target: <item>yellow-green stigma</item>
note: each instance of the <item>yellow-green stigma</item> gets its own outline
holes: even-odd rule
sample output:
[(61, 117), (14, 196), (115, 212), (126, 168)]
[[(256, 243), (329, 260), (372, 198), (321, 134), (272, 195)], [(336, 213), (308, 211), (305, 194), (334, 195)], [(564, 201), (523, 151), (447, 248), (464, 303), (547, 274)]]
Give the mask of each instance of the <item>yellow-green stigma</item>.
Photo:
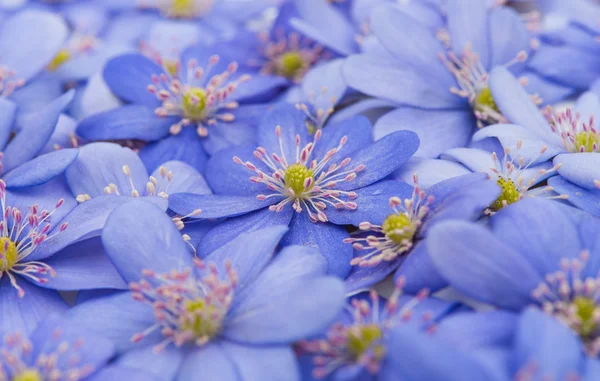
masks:
[(14, 242), (10, 238), (6, 237), (2, 237), (0, 240), (0, 272), (10, 270), (14, 265), (17, 261), (18, 255), (18, 250)]
[(385, 350), (383, 345), (376, 343), (383, 337), (380, 325), (372, 324), (364, 325), (351, 328), (348, 332), (347, 345), (347, 350), (354, 360), (358, 359), (370, 349), (372, 349), (376, 357), (383, 357)]
[[(299, 195), (306, 191), (309, 191), (314, 185), (314, 174), (312, 170), (308, 169), (305, 165), (296, 163), (290, 166), (286, 169), (284, 178), (286, 189), (292, 189), (295, 195)], [(305, 182), (307, 178), (309, 182), (308, 187), (305, 187)]]
[(520, 194), (514, 182), (510, 179), (506, 179), (502, 177), (498, 177), (497, 183), (501, 189), (501, 194), (498, 198), (492, 205), (492, 209), (497, 211), (500, 210), (505, 206), (512, 204), (520, 200)]
[(579, 296), (572, 301), (576, 311), (576, 315), (579, 319), (578, 329), (579, 335), (583, 338), (589, 338), (595, 335), (598, 328), (598, 325), (595, 319), (595, 315), (598, 308), (593, 300), (587, 297)]
[(72, 58), (72, 55), (70, 51), (66, 49), (61, 49), (47, 66), (47, 69), (52, 72), (57, 70), (57, 69), (68, 61)]
[(187, 91), (184, 96), (183, 103), (183, 109), (185, 117), (194, 120), (199, 120), (203, 119), (206, 102), (206, 93), (204, 89), (195, 87)]
[(382, 225), (382, 230), (389, 239), (400, 245), (407, 241), (411, 241), (415, 234), (417, 229), (415, 225), (407, 215), (403, 214), (392, 214), (386, 218)]
[(215, 308), (212, 304), (207, 304), (205, 300), (200, 298), (193, 300), (188, 300), (184, 302), (184, 307), (187, 314), (181, 315), (179, 325), (180, 329), (194, 333), (195, 338), (211, 338), (219, 332), (220, 328), (220, 323), (218, 319), (212, 319), (211, 317), (215, 312)]
[(172, 0), (171, 6), (169, 10), (169, 14), (173, 17), (179, 17), (183, 18), (190, 17), (194, 10), (194, 0)]
[(20, 373), (21, 374), (15, 375), (13, 376), (12, 381), (42, 381), (44, 380), (41, 374), (35, 369), (27, 369)]
[(488, 87), (485, 87), (476, 95), (474, 103), (474, 108), (479, 111), (484, 112), (491, 110), (495, 111), (497, 113), (501, 113), (497, 106), (496, 102), (494, 100), (490, 90)]
[(576, 148), (578, 152), (596, 152), (600, 146), (600, 136), (591, 131), (583, 131), (576, 134), (574, 139), (575, 139), (574, 143)]
[(301, 54), (298, 52), (291, 51), (293, 52), (286, 52), (280, 56), (278, 64), (279, 74), (287, 78), (292, 79), (297, 77), (300, 72), (305, 66), (305, 61)]

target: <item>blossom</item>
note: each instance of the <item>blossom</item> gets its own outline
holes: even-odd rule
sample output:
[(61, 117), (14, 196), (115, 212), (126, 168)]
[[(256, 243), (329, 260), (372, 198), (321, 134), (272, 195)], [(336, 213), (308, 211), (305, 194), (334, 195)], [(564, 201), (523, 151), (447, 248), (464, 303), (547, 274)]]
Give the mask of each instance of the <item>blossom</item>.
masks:
[(374, 213), (380, 214), (379, 206), (402, 189), (402, 184), (391, 181), (380, 181), (406, 161), (417, 148), (418, 140), (412, 132), (398, 132), (377, 142), (372, 141), (369, 121), (361, 117), (338, 123), (316, 131), (312, 138), (308, 133), (304, 114), (290, 105), (280, 104), (263, 119), (258, 132), (260, 146), (247, 145), (218, 152), (208, 163), (206, 178), (215, 195), (190, 195), (182, 193), (169, 198), (169, 208), (182, 215), (187, 215), (196, 208), (203, 212), (190, 218), (207, 219), (231, 217), (214, 228), (204, 237), (205, 245), (204, 250), (212, 250), (226, 243), (232, 231), (253, 231), (260, 227), (275, 225), (290, 225), (290, 231), (283, 241), (284, 244), (306, 244), (317, 246), (329, 261), (330, 272), (344, 278), (350, 269), (351, 247), (341, 242), (349, 236), (343, 225), (356, 225), (372, 218)]
[[(343, 286), (339, 280), (325, 275), (326, 263), (315, 249), (296, 246), (287, 248), (273, 257), (276, 246), (287, 229), (279, 226), (241, 235), (202, 260), (193, 257), (170, 219), (157, 207), (142, 200), (135, 200), (118, 208), (111, 214), (102, 235), (107, 253), (128, 283), (131, 291), (82, 303), (66, 314), (69, 323), (103, 335), (114, 342), (120, 355), (116, 363), (130, 368), (144, 369), (165, 380), (186, 379), (199, 372), (206, 376), (224, 379), (236, 379), (233, 368), (245, 379), (252, 376), (297, 379), (297, 368), (289, 344), (324, 329), (340, 311), (343, 300)], [(297, 323), (287, 324), (292, 316)]]

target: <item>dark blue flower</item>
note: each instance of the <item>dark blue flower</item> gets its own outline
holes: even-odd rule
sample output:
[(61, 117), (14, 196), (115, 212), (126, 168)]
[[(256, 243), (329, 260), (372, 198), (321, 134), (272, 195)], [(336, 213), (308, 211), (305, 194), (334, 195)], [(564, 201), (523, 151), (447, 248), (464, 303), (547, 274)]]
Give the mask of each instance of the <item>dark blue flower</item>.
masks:
[(382, 52), (361, 54), (349, 57), (344, 66), (344, 75), (350, 86), (364, 93), (390, 102), (395, 109), (382, 117), (375, 126), (376, 138), (401, 129), (416, 131), (423, 142), (417, 154), (424, 157), (436, 157), (448, 149), (467, 146), (476, 128), (501, 121), (507, 118), (494, 102), (495, 97), (494, 90), (488, 86), (489, 73), (493, 67), (506, 66), (529, 80), (529, 91), (540, 94), (547, 103), (561, 99), (572, 91), (547, 82), (540, 75), (526, 68), (527, 57), (533, 52), (530, 45), (531, 37), (518, 13), (506, 7), (490, 8), (485, 1), (449, 0), (446, 5), (447, 20), (441, 32), (438, 23), (441, 16), (425, 18), (413, 17), (403, 10), (402, 6), (386, 5), (377, 7), (371, 14), (373, 32), (386, 50)]
[(442, 222), (431, 230), (427, 244), (433, 262), (440, 274), (455, 288), (469, 297), (509, 310), (519, 311), (529, 306), (538, 306), (570, 328), (579, 335), (589, 354), (596, 356), (600, 351), (600, 331), (597, 325), (598, 304), (597, 279), (598, 273), (597, 232), (599, 228), (598, 221), (590, 217), (575, 219), (556, 204), (540, 199), (528, 199), (505, 208), (493, 216), (490, 221), (491, 231), (472, 223), (456, 221)]
[(391, 196), (402, 194), (405, 184), (393, 181), (380, 181), (402, 165), (417, 150), (418, 140), (414, 133), (407, 131), (397, 132), (377, 142), (372, 142), (371, 125), (363, 116), (331, 125), (309, 137), (304, 114), (290, 105), (280, 104), (265, 117), (258, 130), (259, 148), (247, 145), (221, 151), (212, 157), (207, 167), (206, 178), (215, 195), (195, 195), (182, 193), (169, 198), (170, 208), (181, 215), (189, 215), (193, 210), (201, 209), (201, 213), (190, 217), (199, 219), (230, 218), (210, 231), (204, 238), (203, 243), (198, 249), (201, 256), (226, 243), (234, 233), (251, 231), (270, 225), (290, 225), (290, 231), (283, 240), (284, 244), (301, 244), (319, 247), (329, 262), (330, 273), (345, 277), (350, 269), (351, 247), (341, 242), (349, 236), (343, 225), (357, 225), (366, 220), (379, 220), (383, 206)]
[(66, 314), (69, 323), (102, 335), (115, 343), (120, 356), (116, 361), (117, 365), (149, 371), (164, 380), (189, 380), (200, 374), (210, 379), (229, 380), (272, 378), (298, 380), (297, 367), (290, 343), (321, 331), (336, 317), (343, 304), (343, 285), (338, 279), (325, 276), (327, 264), (313, 248), (295, 246), (286, 248), (273, 258), (275, 248), (287, 229), (281, 226), (240, 235), (202, 260), (193, 257), (170, 219), (155, 206), (140, 199), (119, 207), (111, 214), (102, 235), (108, 254), (132, 291), (81, 303)]

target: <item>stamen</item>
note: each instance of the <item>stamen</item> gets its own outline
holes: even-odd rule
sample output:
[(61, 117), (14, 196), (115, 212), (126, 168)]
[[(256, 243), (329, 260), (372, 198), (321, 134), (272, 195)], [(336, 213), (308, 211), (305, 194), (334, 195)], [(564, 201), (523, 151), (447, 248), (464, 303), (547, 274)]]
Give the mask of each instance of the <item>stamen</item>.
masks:
[(16, 73), (14, 70), (0, 64), (0, 96), (5, 98), (9, 96), (16, 90), (25, 85), (25, 80), (16, 77)]
[(561, 138), (564, 147), (567, 151), (575, 153), (584, 152), (600, 152), (600, 133), (595, 127), (595, 119), (592, 114), (587, 122), (581, 120), (581, 116), (578, 112), (574, 114), (570, 108), (562, 112), (553, 112), (552, 108), (548, 105), (545, 114), (549, 121), (551, 130)]
[(326, 122), (333, 113), (334, 113), (337, 100), (335, 97), (331, 97), (329, 101), (331, 106), (326, 109), (320, 107), (316, 107), (318, 101), (327, 94), (327, 87), (324, 86), (319, 93), (315, 96), (314, 92), (308, 93), (308, 99), (306, 103), (298, 103), (295, 105), (297, 109), (303, 112), (309, 120), (307, 123), (308, 132), (312, 135), (316, 130), (324, 127)]
[(280, 202), (269, 207), (270, 211), (281, 212), (286, 205), (290, 204), (295, 211), (299, 213), (306, 210), (312, 222), (328, 222), (325, 212), (327, 205), (340, 209), (355, 210), (358, 206), (355, 202), (349, 201), (357, 198), (356, 192), (336, 189), (339, 183), (353, 181), (359, 173), (365, 170), (366, 166), (361, 164), (351, 169), (346, 168), (350, 163), (351, 159), (347, 157), (337, 164), (328, 165), (341, 150), (348, 140), (346, 136), (341, 138), (338, 146), (330, 150), (321, 158), (310, 159), (314, 149), (322, 134), (321, 130), (317, 130), (313, 138), (313, 142), (307, 144), (301, 149), (300, 135), (296, 135), (296, 157), (293, 163), (289, 164), (284, 152), (280, 126), (276, 126), (275, 132), (278, 138), (280, 147), (280, 155), (273, 153), (270, 157), (264, 147), (258, 147), (254, 152), (254, 156), (261, 161), (272, 171), (270, 175), (262, 171), (249, 161), (245, 162), (236, 156), (234, 162), (245, 167), (257, 175), (250, 177), (250, 181), (263, 184), (273, 193), (257, 195), (257, 200), (266, 200), (270, 198), (284, 198)]

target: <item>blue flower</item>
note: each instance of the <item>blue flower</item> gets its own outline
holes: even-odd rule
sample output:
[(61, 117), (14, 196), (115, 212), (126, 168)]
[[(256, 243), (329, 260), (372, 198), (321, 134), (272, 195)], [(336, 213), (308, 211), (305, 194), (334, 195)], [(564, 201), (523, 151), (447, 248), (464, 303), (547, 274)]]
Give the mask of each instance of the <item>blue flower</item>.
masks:
[[(432, 329), (434, 324), (457, 306), (429, 297), (426, 289), (415, 296), (402, 295), (403, 279), (399, 279), (395, 289), (387, 300), (379, 296), (374, 291), (353, 297), (337, 322), (332, 325), (324, 338), (304, 341), (298, 344), (299, 353), (304, 356), (303, 366), (306, 380), (322, 379), (341, 381), (364, 380), (376, 379), (383, 381), (397, 380), (404, 372), (401, 368), (409, 368), (396, 359), (406, 352), (399, 347), (406, 347), (401, 341), (405, 340), (404, 335)], [(402, 381), (411, 379), (402, 377)]]
[(418, 140), (413, 132), (401, 131), (373, 143), (370, 123), (362, 117), (331, 125), (309, 137), (304, 114), (290, 105), (280, 104), (266, 115), (259, 128), (259, 148), (247, 145), (220, 151), (210, 159), (205, 176), (215, 195), (195, 195), (182, 193), (169, 198), (169, 208), (182, 215), (188, 215), (192, 210), (201, 209), (200, 213), (189, 218), (209, 219), (227, 217), (231, 218), (213, 229), (204, 237), (204, 245), (198, 248), (201, 256), (226, 243), (234, 232), (245, 232), (272, 225), (290, 225), (290, 231), (283, 240), (284, 244), (301, 244), (319, 247), (328, 260), (330, 273), (345, 277), (350, 269), (351, 247), (341, 242), (349, 236), (343, 225), (358, 225), (362, 221), (383, 219), (381, 206), (391, 197), (403, 192), (404, 184), (392, 181), (380, 181), (402, 165), (417, 150)]
[(373, 32), (386, 51), (349, 56), (343, 68), (345, 78), (350, 86), (366, 94), (380, 98), (396, 109), (380, 118), (375, 127), (376, 138), (401, 129), (417, 131), (423, 143), (416, 155), (424, 157), (436, 157), (448, 149), (467, 146), (475, 128), (510, 119), (496, 106), (494, 89), (488, 86), (489, 71), (494, 67), (506, 66), (528, 79), (532, 91), (538, 93), (548, 102), (560, 100), (572, 91), (547, 82), (538, 74), (526, 68), (526, 61), (532, 50), (530, 46), (531, 37), (518, 13), (506, 7), (489, 8), (485, 1), (450, 0), (446, 6), (447, 20), (442, 31), (433, 18), (410, 17), (401, 7), (389, 5), (377, 7), (371, 14)]
[(381, 213), (374, 214), (379, 220), (365, 221), (358, 225), (360, 230), (344, 241), (352, 244), (356, 252), (351, 264), (355, 265), (345, 282), (349, 292), (371, 286), (382, 280), (396, 269), (395, 279), (402, 277), (406, 279), (405, 291), (415, 293), (425, 288), (435, 292), (447, 285), (446, 281), (440, 276), (431, 262), (426, 245), (428, 233), (436, 224), (449, 219), (476, 220), (483, 216), (483, 212), (500, 196), (500, 189), (480, 174), (469, 174), (440, 182), (425, 191), (418, 185), (416, 175), (414, 188), (405, 185), (403, 192), (389, 198), (389, 210), (386, 204), (380, 205)]
[(237, 73), (237, 62), (224, 62), (218, 55), (207, 55), (208, 49), (203, 51), (189, 50), (182, 57), (183, 64), (179, 61), (173, 66), (163, 67), (138, 54), (123, 55), (109, 61), (104, 70), (104, 79), (116, 95), (132, 104), (93, 115), (81, 121), (76, 132), (85, 139), (96, 140), (135, 139), (150, 143), (140, 151), (140, 156), (150, 171), (154, 169), (168, 160), (180, 160), (202, 171), (208, 155), (224, 147), (254, 140), (256, 122), (266, 106), (240, 106), (237, 101), (254, 95), (238, 93), (248, 79), (247, 75)]
[(597, 239), (598, 221), (588, 216), (575, 219), (555, 203), (539, 199), (528, 199), (503, 209), (490, 219), (491, 231), (468, 222), (450, 221), (440, 223), (430, 232), (427, 244), (432, 261), (439, 272), (452, 286), (464, 294), (477, 300), (510, 310), (518, 311), (530, 306), (538, 306), (549, 315), (553, 316), (577, 333), (589, 354), (595, 356), (600, 352), (600, 333), (596, 321), (598, 306), (597, 286), (598, 266)]
[(343, 285), (338, 279), (325, 276), (327, 264), (315, 249), (296, 246), (286, 248), (273, 258), (275, 248), (287, 229), (280, 226), (241, 235), (202, 260), (192, 257), (172, 221), (159, 209), (143, 200), (136, 200), (118, 208), (111, 215), (101, 236), (109, 256), (132, 291), (89, 301), (76, 306), (66, 314), (69, 323), (102, 335), (115, 343), (120, 354), (115, 364), (131, 368), (147, 370), (163, 380), (189, 380), (199, 373), (210, 379), (228, 380), (273, 378), (299, 380), (295, 358), (289, 344), (325, 329), (341, 310), (343, 299)]
[(594, 92), (587, 92), (578, 99), (574, 109), (555, 113), (550, 107), (544, 116), (529, 100), (513, 76), (500, 69), (493, 72), (490, 80), (492, 85), (497, 87), (497, 102), (516, 125), (499, 125), (491, 126), (475, 134), (474, 139), (483, 139), (489, 137), (496, 137), (507, 150), (521, 142), (520, 154), (527, 161), (538, 163), (551, 159), (559, 176), (552, 177), (548, 182), (557, 192), (567, 195), (570, 203), (595, 215), (600, 215), (600, 193), (598, 188), (600, 177), (600, 135), (595, 124), (595, 117), (600, 111), (600, 98)]

